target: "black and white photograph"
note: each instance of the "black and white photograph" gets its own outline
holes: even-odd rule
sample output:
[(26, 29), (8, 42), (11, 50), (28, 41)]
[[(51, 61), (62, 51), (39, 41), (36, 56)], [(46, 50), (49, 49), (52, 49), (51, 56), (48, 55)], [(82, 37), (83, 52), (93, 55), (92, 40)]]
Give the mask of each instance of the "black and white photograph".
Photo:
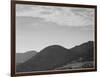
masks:
[(16, 8), (15, 9), (16, 13), (15, 18), (16, 22), (15, 26), (16, 32), (16, 40), (15, 59), (15, 67), (16, 73), (38, 72), (55, 71), (65, 71), (91, 69), (95, 69), (95, 44), (95, 10), (94, 8), (82, 7), (76, 7), (64, 6), (60, 6), (38, 5), (18, 4), (16, 4)]

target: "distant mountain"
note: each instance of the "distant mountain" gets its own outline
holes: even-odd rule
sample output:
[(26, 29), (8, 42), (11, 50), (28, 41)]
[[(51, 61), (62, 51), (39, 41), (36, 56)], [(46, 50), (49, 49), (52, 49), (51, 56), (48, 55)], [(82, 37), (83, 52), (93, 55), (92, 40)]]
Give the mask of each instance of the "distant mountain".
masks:
[(74, 61), (92, 61), (93, 59), (93, 47), (94, 49), (93, 45), (93, 41), (89, 41), (89, 42), (82, 44), (78, 46), (74, 47), (71, 49), (67, 49), (61, 46), (57, 45), (55, 45), (49, 46), (40, 51), (39, 53), (27, 61), (17, 66), (17, 70), (15, 71), (20, 72), (24, 72), (39, 71), (52, 70), (59, 67), (66, 65)]
[(18, 64), (23, 63), (31, 58), (37, 54), (37, 52), (35, 51), (28, 51), (24, 53), (16, 53), (16, 64)]

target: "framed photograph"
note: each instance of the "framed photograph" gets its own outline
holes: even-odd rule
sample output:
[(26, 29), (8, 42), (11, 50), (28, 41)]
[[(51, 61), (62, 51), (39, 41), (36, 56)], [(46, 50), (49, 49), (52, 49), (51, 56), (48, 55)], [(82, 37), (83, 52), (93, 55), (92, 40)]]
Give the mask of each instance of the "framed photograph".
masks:
[(97, 69), (97, 6), (95, 5), (88, 5), (76, 4), (56, 3), (42, 2), (22, 1), (16, 1), (12, 0), (11, 3), (11, 77), (18, 76), (36, 75), (49, 74), (66, 73), (85, 72), (96, 71)]

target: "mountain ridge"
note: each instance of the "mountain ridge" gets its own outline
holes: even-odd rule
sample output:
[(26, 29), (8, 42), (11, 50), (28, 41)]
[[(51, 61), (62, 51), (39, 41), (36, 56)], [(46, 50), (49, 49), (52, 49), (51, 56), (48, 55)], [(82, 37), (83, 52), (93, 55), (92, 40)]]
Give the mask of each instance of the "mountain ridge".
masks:
[(93, 47), (94, 49), (93, 45), (93, 41), (89, 41), (89, 42), (84, 43), (78, 46), (76, 46), (70, 49), (68, 49), (64, 47), (59, 45), (55, 45), (49, 46), (43, 49), (36, 55), (24, 63), (23, 63), (18, 66), (17, 65), (17, 70), (15, 71), (19, 72), (24, 71), (22, 72), (37, 71), (51, 70), (59, 67), (69, 63), (69, 62), (80, 59), (82, 61), (93, 61)]

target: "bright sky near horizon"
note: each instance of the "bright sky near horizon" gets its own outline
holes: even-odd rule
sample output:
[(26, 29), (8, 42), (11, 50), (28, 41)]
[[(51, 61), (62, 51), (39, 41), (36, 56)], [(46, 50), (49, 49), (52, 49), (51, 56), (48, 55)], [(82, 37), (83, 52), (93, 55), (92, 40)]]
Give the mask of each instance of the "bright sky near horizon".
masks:
[(57, 44), (63, 46), (67, 48), (71, 48), (75, 46), (91, 40), (93, 41), (94, 39), (94, 33), (93, 35), (94, 29), (94, 9), (90, 8), (77, 8), (67, 7), (49, 6), (33, 5), (17, 4), (16, 7), (16, 52), (21, 52), (19, 53), (25, 52), (30, 50), (34, 50), (38, 52), (42, 49), (46, 47), (46, 46), (53, 45)]

